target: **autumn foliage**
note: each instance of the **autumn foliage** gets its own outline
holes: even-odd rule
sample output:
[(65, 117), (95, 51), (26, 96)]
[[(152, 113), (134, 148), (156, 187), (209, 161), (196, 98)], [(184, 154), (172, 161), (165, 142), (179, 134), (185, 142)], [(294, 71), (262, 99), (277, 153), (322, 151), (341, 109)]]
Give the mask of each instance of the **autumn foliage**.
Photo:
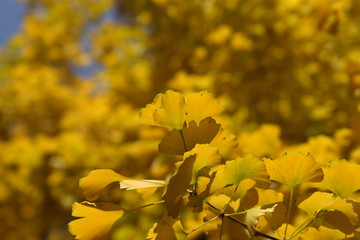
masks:
[(5, 240), (72, 239), (102, 239), (105, 235), (117, 240), (175, 239), (359, 239), (359, 224), (360, 102), (360, 2), (356, 0), (178, 0), (19, 0), (26, 8), (20, 30), (0, 50), (0, 237)]

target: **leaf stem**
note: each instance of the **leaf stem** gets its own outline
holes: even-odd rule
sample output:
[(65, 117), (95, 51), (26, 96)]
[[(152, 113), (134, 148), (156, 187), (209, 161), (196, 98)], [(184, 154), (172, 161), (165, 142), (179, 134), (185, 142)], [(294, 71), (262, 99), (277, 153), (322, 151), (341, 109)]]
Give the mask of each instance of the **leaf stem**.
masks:
[(180, 130), (179, 131), (179, 132), (181, 136), (183, 144), (185, 151), (186, 153), (188, 151), (184, 137), (182, 129)]
[(292, 210), (292, 204), (294, 195), (294, 191), (292, 187), (290, 193), (290, 200), (289, 204), (286, 218), (286, 222), (284, 234), (283, 238), (286, 239), (286, 236), (289, 223), (291, 210)]
[[(254, 236), (260, 236), (264, 238), (266, 238), (272, 240), (280, 240), (280, 239), (270, 236), (266, 234), (264, 234), (255, 230), (255, 232)], [(238, 223), (245, 228), (249, 227), (248, 226), (239, 220), (232, 216), (224, 215), (224, 217), (226, 217)], [(213, 209), (217, 211), (222, 214), (222, 210), (218, 208), (209, 202), (206, 202), (206, 204), (210, 206)], [(218, 216), (220, 216), (219, 214)]]
[(289, 240), (293, 238), (298, 234), (308, 227), (313, 223), (315, 222), (315, 217), (311, 217), (313, 218), (310, 218), (305, 221), (292, 233), (288, 239), (289, 239)]
[(200, 228), (207, 224), (208, 223), (213, 221), (219, 218), (221, 216), (219, 215), (216, 216), (209, 220), (194, 228), (188, 232), (186, 234), (188, 235)]
[(164, 200), (160, 200), (160, 201), (155, 202), (144, 205), (133, 209), (127, 210), (125, 211), (131, 212), (129, 211), (134, 211), (147, 207), (155, 205), (164, 203), (165, 202)]

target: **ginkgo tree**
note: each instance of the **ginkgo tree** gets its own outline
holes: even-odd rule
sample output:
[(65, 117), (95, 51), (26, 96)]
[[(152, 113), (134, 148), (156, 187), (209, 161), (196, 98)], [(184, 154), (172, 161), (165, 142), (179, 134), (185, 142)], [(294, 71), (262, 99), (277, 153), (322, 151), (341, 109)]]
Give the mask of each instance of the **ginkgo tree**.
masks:
[[(320, 163), (309, 153), (296, 152), (286, 153), (275, 159), (255, 157), (249, 154), (239, 155), (239, 148), (237, 139), (222, 127), (217, 120), (222, 108), (213, 95), (205, 91), (185, 95), (172, 91), (156, 95), (153, 103), (147, 105), (140, 112), (140, 123), (164, 128), (168, 132), (159, 143), (158, 148), (160, 154), (174, 155), (174, 170), (164, 179), (136, 179), (127, 177), (108, 169), (99, 169), (91, 171), (88, 175), (80, 180), (80, 186), (87, 201), (73, 204), (72, 215), (77, 218), (69, 223), (69, 231), (79, 240), (105, 239), (109, 234), (113, 225), (129, 214), (139, 213), (144, 209), (157, 206), (162, 215), (145, 234), (147, 239), (163, 240), (206, 239), (270, 239), (274, 240), (307, 239), (358, 239), (358, 233), (360, 204), (356, 193), (360, 188), (360, 181), (356, 174), (359, 170), (359, 165), (342, 160), (329, 161), (328, 164)], [(117, 191), (137, 191), (145, 198), (152, 196), (158, 199), (130, 209), (124, 207), (127, 202), (107, 203), (96, 202), (104, 188), (115, 183), (119, 184)]]

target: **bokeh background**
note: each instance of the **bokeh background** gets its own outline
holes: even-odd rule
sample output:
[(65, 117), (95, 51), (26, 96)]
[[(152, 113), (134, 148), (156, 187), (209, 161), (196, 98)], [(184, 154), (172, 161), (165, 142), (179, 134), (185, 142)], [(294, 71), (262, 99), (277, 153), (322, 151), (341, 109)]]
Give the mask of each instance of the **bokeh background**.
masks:
[[(264, 156), (275, 156), (288, 146), (300, 146), (304, 150), (311, 150), (329, 158), (349, 158), (359, 161), (360, 119), (360, 0), (142, 0), (62, 0), (23, 0), (19, 1), (1, 0), (0, 8), (0, 235), (3, 240), (74, 239), (67, 231), (67, 224), (71, 219), (71, 204), (83, 200), (77, 181), (92, 169), (110, 168), (124, 175), (160, 179), (168, 172), (167, 156), (157, 154), (157, 145), (164, 132), (138, 125), (138, 112), (159, 93), (171, 89), (185, 93), (202, 90), (207, 90), (215, 95), (224, 107), (221, 123), (239, 138), (240, 152)], [(157, 216), (154, 210), (141, 218), (129, 215), (115, 230), (114, 239), (142, 239), (152, 224)], [(110, 190), (103, 199), (117, 198), (117, 194)], [(122, 201), (139, 197), (130, 194), (122, 197)]]

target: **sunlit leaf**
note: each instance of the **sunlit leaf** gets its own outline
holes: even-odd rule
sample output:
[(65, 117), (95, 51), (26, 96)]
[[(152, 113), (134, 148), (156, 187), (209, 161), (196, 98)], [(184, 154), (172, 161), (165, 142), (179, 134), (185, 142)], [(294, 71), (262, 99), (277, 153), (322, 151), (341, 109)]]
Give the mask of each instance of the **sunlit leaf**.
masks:
[(323, 169), (324, 173), (324, 179), (319, 185), (331, 191), (339, 196), (344, 199), (348, 198), (352, 193), (360, 189), (360, 179), (358, 175), (360, 171), (360, 165), (354, 164), (355, 163), (350, 163), (345, 160), (335, 160), (330, 163), (329, 167)]
[(87, 176), (81, 179), (79, 184), (83, 191), (84, 195), (87, 200), (92, 201), (98, 198), (103, 188), (104, 188), (111, 183), (124, 180), (125, 180), (129, 179), (109, 169), (97, 169), (99, 170), (94, 170), (90, 172)]
[(165, 201), (165, 205), (169, 216), (171, 216), (174, 218), (178, 217), (179, 213), (181, 209), (181, 205), (183, 201), (183, 196), (189, 186), (192, 179), (193, 167), (196, 157), (196, 155), (192, 155), (187, 158), (180, 163), (176, 172), (170, 179), (166, 187), (163, 197), (162, 197)]
[(193, 171), (192, 175), (193, 177), (191, 183), (191, 184), (195, 183), (196, 180), (199, 175), (201, 170), (206, 167), (210, 167), (214, 165), (219, 164), (221, 160), (219, 155), (218, 154), (218, 149), (210, 146), (209, 144), (198, 144), (190, 151), (185, 153), (184, 155), (184, 159), (191, 156), (192, 155), (196, 155), (196, 159), (193, 166)]
[(183, 128), (185, 117), (184, 109), (185, 101), (184, 97), (179, 93), (169, 90), (161, 96), (161, 106), (155, 109), (153, 115), (154, 123), (155, 123), (161, 126), (170, 127), (179, 130)]
[(159, 180), (136, 180), (131, 179), (127, 180), (124, 180), (120, 181), (120, 189), (130, 190), (146, 188), (153, 188), (164, 187), (166, 183), (165, 181)]
[(151, 125), (159, 125), (158, 123), (154, 122), (154, 111), (160, 107), (161, 105), (162, 95), (164, 94), (158, 94), (155, 98), (153, 102), (154, 103), (147, 104), (144, 109), (143, 107), (140, 111), (139, 116), (139, 122), (140, 124)]
[(246, 156), (236, 158), (235, 160), (227, 161), (224, 168), (218, 170), (214, 181), (212, 185), (211, 192), (216, 191), (226, 186), (233, 185), (237, 185), (243, 180), (247, 179), (251, 179), (255, 180), (258, 184), (263, 185), (268, 185), (269, 183), (268, 176), (264, 163), (259, 159), (250, 155), (244, 155)]
[(182, 135), (178, 130), (174, 129), (168, 133), (160, 143), (159, 146), (159, 152), (164, 153), (177, 155), (181, 155), (187, 151), (189, 151), (194, 148), (196, 144), (204, 144), (209, 143), (212, 141), (219, 131), (220, 127), (212, 118), (207, 118), (202, 120), (198, 126), (197, 126), (195, 122), (191, 122), (184, 126), (182, 130)]
[(113, 204), (102, 204), (97, 207), (94, 203), (93, 206), (77, 203), (73, 203), (72, 216), (80, 218), (69, 222), (69, 230), (72, 234), (76, 236), (75, 238), (81, 240), (85, 240), (106, 239), (109, 232), (112, 226), (117, 220), (123, 216), (124, 212), (123, 210), (119, 210), (119, 208)]
[(323, 175), (322, 170), (313, 157), (309, 154), (299, 153), (293, 154), (286, 154), (274, 160), (269, 159), (265, 159), (265, 163), (267, 171), (270, 175), (270, 179), (281, 183), (292, 189), (299, 184), (306, 182), (322, 181)]
[(212, 117), (221, 113), (223, 109), (222, 108), (218, 101), (214, 98), (214, 96), (206, 91), (201, 91), (203, 92), (193, 93), (186, 96), (186, 103), (185, 107), (186, 121), (189, 122), (194, 121), (198, 126), (200, 122), (200, 121), (208, 117)]

